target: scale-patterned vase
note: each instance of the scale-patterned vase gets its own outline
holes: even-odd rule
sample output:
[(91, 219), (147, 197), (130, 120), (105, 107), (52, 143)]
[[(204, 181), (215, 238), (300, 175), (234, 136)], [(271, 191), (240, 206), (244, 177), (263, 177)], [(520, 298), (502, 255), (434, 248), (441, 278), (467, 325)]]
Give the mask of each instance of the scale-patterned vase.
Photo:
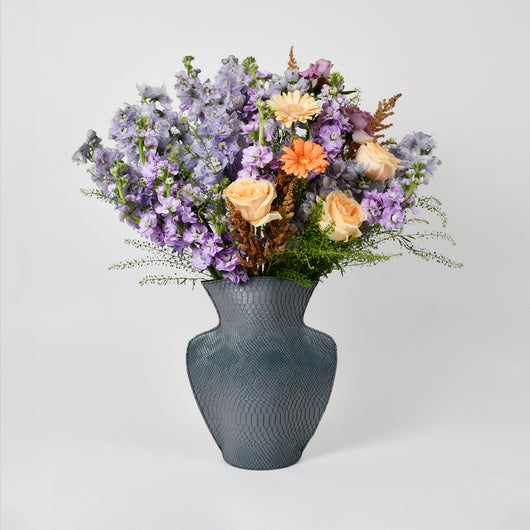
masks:
[(247, 469), (264, 470), (287, 467), (297, 462), (316, 429), (328, 402), (334, 381), (337, 361), (336, 344), (330, 336), (306, 326), (303, 321), (304, 312), (317, 282), (307, 288), (295, 282), (271, 277), (258, 277), (241, 284), (235, 284), (228, 280), (206, 281), (202, 283), (216, 307), (220, 321), (218, 327), (197, 336), (190, 341), (187, 352), (187, 369), (194, 395), (207, 425), (227, 462), (234, 466)]

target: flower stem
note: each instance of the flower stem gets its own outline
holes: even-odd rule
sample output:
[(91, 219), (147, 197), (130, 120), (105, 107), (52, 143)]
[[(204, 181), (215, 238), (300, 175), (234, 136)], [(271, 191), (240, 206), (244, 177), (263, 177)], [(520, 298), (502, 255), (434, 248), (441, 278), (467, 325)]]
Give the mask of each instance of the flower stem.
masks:
[(264, 114), (263, 110), (260, 105), (258, 108), (259, 114), (259, 128), (258, 145), (261, 145), (260, 146), (265, 144), (264, 139)]
[(116, 183), (120, 199), (123, 204), (126, 204), (126, 202), (123, 190), (121, 178), (121, 173), (116, 176)]
[(139, 138), (138, 142), (139, 154), (142, 164), (145, 164), (146, 160), (144, 152), (144, 142), (143, 138)]
[(412, 184), (407, 193), (403, 202), (406, 204), (408, 200), (411, 196), (418, 185), (418, 183), (413, 183), (415, 184)]
[(209, 265), (207, 268), (207, 269), (210, 273), (212, 276), (214, 280), (218, 280), (222, 279), (222, 275), (221, 274), (213, 265)]

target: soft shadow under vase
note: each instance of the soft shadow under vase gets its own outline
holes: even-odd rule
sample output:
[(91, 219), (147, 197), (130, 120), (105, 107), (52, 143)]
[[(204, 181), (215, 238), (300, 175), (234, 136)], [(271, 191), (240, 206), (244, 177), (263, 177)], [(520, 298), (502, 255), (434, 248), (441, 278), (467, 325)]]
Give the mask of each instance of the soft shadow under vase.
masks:
[(304, 312), (317, 282), (307, 288), (295, 282), (271, 277), (257, 277), (243, 284), (234, 284), (228, 280), (206, 281), (202, 283), (217, 309), (220, 321), (218, 327), (197, 336), (190, 341), (187, 352), (187, 366), (189, 378), (196, 400), (209, 429), (227, 462), (239, 468), (262, 470), (282, 468), (296, 463), (315, 431), (327, 405), (332, 389), (337, 364), (336, 345), (330, 336), (306, 326), (303, 321)]

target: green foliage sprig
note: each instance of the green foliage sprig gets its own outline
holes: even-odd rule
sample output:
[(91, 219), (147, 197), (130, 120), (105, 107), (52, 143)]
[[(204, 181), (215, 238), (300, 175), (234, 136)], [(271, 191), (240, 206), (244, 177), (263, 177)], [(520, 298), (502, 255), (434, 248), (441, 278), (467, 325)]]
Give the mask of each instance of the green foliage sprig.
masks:
[[(334, 270), (339, 270), (342, 275), (349, 266), (371, 266), (402, 255), (404, 251), (414, 255), (426, 261), (435, 261), (451, 268), (461, 268), (462, 264), (435, 251), (426, 249), (416, 245), (417, 240), (443, 240), (455, 245), (454, 239), (443, 231), (407, 232), (407, 224), (430, 224), (428, 219), (419, 217), (411, 218), (400, 230), (388, 230), (377, 225), (362, 228), (363, 237), (351, 238), (346, 242), (330, 240), (328, 236), (334, 229), (333, 222), (323, 231), (318, 225), (325, 204), (321, 201), (315, 204), (304, 228), (293, 236), (282, 254), (275, 256), (270, 274), (280, 277), (294, 280), (306, 285), (313, 281), (327, 277)], [(422, 197), (417, 200), (420, 207), (439, 217), (444, 227), (447, 218), (439, 200), (432, 197)], [(391, 243), (398, 244), (398, 252), (393, 252), (387, 248)]]
[(186, 250), (181, 254), (172, 251), (171, 247), (161, 246), (148, 240), (126, 239), (126, 244), (145, 253), (146, 257), (128, 259), (110, 266), (108, 270), (126, 270), (146, 267), (151, 266), (159, 266), (172, 268), (182, 270), (189, 274), (185, 276), (163, 275), (147, 275), (139, 281), (140, 285), (148, 285), (152, 284), (163, 285), (174, 283), (181, 285), (188, 283), (194, 285), (199, 281), (211, 279), (211, 276), (200, 272), (190, 264), (190, 252)]

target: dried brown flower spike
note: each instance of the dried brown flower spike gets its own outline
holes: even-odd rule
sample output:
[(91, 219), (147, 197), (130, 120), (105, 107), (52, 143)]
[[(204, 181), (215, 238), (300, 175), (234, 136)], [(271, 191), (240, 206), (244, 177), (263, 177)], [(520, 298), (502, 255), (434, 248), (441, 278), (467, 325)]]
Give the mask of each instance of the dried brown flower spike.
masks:
[(294, 56), (293, 50), (293, 46), (291, 46), (289, 56), (288, 69), (291, 70), (299, 70), (296, 60)]
[(250, 273), (256, 277), (259, 273), (260, 269), (266, 262), (264, 255), (264, 249), (262, 244), (255, 236), (253, 226), (247, 221), (243, 217), (239, 211), (228, 197), (224, 197), (230, 214), (230, 223), (232, 227), (232, 232), (246, 258), (243, 257), (240, 252), (236, 251), (236, 255), (241, 265), (248, 268)]
[(278, 210), (282, 217), (281, 219), (270, 222), (265, 233), (265, 257), (268, 261), (272, 256), (280, 254), (284, 249), (289, 238), (296, 232), (296, 228), (290, 228), (290, 221), (294, 216), (295, 201), (294, 192), (299, 177), (288, 175), (280, 169), (277, 176), (274, 181), (277, 192), (277, 197), (276, 202)]
[[(374, 119), (369, 126), (374, 133), (374, 140), (384, 138), (384, 134), (375, 134), (376, 133), (387, 129), (393, 125), (392, 123), (387, 124), (383, 124), (384, 120), (394, 114), (393, 110), (397, 101), (403, 94), (400, 93), (393, 96), (388, 100), (384, 99), (378, 103), (378, 107), (374, 115)], [(383, 145), (390, 143), (394, 143), (390, 140), (379, 142)]]

